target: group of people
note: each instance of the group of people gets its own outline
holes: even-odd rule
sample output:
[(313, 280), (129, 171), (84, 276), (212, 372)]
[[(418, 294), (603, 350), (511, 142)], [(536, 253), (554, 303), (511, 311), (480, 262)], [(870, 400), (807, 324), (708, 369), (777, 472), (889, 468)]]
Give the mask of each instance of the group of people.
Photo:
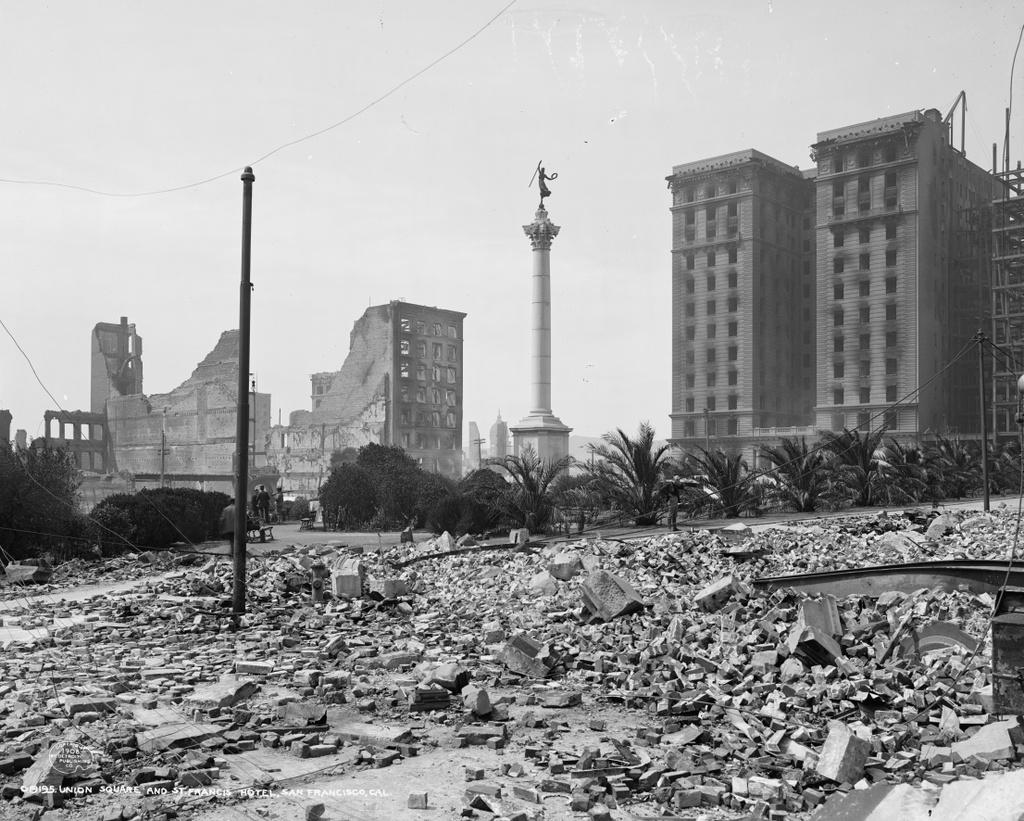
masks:
[(266, 486), (261, 484), (255, 488), (251, 498), (251, 509), (255, 517), (260, 520), (262, 524), (270, 524), (271, 520), (271, 513), (270, 508), (271, 496)]

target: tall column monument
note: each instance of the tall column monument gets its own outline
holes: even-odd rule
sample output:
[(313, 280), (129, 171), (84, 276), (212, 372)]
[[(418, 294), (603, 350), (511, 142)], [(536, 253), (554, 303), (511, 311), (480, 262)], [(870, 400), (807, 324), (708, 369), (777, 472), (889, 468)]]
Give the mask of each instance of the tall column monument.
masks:
[(570, 428), (554, 415), (551, 406), (551, 318), (550, 251), (552, 240), (558, 235), (560, 228), (551, 222), (544, 207), (544, 198), (551, 195), (545, 183), (558, 175), (547, 176), (542, 167), (538, 166), (541, 199), (532, 224), (522, 226), (531, 243), (533, 252), (531, 327), (531, 408), (528, 415), (511, 427), (515, 454), (519, 455), (526, 447), (531, 447), (543, 461), (555, 460), (568, 455)]

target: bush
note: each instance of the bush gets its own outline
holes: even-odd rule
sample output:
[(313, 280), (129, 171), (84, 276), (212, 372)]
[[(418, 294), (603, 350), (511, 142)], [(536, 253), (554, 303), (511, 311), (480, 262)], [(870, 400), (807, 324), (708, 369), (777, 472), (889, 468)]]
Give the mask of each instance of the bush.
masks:
[(308, 500), (303, 496), (299, 496), (292, 502), (288, 514), (290, 520), (297, 520), (308, 517), (310, 513), (310, 505)]
[(373, 483), (368, 470), (356, 464), (341, 462), (332, 469), (327, 480), (320, 490), (319, 501), (326, 516), (337, 517), (346, 528), (358, 528), (365, 527), (373, 517), (376, 509)]
[(233, 501), (224, 493), (181, 488), (175, 489), (144, 489), (137, 494), (117, 494), (101, 501), (94, 509), (91, 517), (96, 524), (95, 531), (97, 539), (104, 550), (124, 550), (128, 542), (141, 547), (163, 548), (180, 541), (196, 543), (219, 538), (219, 521), (222, 510)]

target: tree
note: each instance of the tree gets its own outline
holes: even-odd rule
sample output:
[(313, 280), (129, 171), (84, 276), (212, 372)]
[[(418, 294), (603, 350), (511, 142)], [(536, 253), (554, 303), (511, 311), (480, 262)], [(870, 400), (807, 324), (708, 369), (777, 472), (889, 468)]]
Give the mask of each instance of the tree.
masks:
[(844, 429), (842, 433), (827, 430), (821, 434), (821, 444), (834, 454), (838, 478), (844, 484), (853, 506), (870, 506), (876, 502), (877, 489), (882, 480), (881, 467), (876, 455), (885, 433), (885, 427), (863, 434), (858, 430)]
[(351, 447), (347, 447), (343, 449), (335, 449), (330, 456), (330, 468), (333, 469), (339, 465), (349, 463), (355, 463), (358, 457), (358, 449)]
[(596, 490), (612, 508), (632, 517), (637, 526), (650, 526), (657, 522), (657, 495), (662, 476), (662, 470), (669, 448), (668, 444), (654, 447), (655, 431), (646, 420), (640, 423), (636, 438), (631, 438), (620, 429), (602, 436), (603, 445), (590, 444), (589, 450), (595, 461), (584, 467), (596, 480)]
[(960, 499), (981, 489), (981, 466), (979, 449), (971, 443), (962, 441), (958, 436), (948, 439), (939, 434), (928, 450), (939, 473), (939, 483), (944, 497)]
[(698, 447), (696, 452), (687, 453), (685, 464), (691, 479), (697, 484), (696, 495), (692, 491), (687, 494), (693, 499), (693, 506), (699, 510), (703, 509), (714, 515), (737, 517), (747, 513), (759, 513), (759, 490), (745, 460), (740, 454), (731, 454), (722, 449), (711, 451)]
[(1021, 454), (1019, 441), (1015, 439), (1005, 442), (997, 448), (991, 457), (990, 479), (996, 492), (1003, 493), (1017, 494), (1021, 492)]
[(889, 444), (882, 447), (876, 452), (879, 465), (878, 484), (879, 500), (887, 505), (900, 505), (917, 503), (927, 495), (929, 490), (929, 468), (932, 461), (925, 452), (916, 446), (904, 446), (890, 436)]
[(373, 486), (377, 510), (374, 527), (405, 527), (415, 516), (418, 489), (422, 474), (417, 462), (398, 446), (387, 446), (371, 443), (359, 449), (356, 464), (368, 471)]
[[(0, 448), (0, 545), (14, 558), (35, 557), (64, 546), (67, 541), (84, 532), (82, 517), (77, 508), (80, 479), (74, 456), (67, 451), (42, 443), (14, 451), (5, 446)], [(87, 540), (82, 543), (88, 547)]]
[(325, 516), (329, 515), (332, 519), (336, 516), (344, 528), (357, 528), (366, 526), (375, 515), (377, 508), (377, 502), (373, 477), (367, 469), (357, 464), (345, 462), (340, 462), (332, 468), (327, 480), (321, 488), (319, 498)]
[(766, 491), (771, 501), (780, 509), (798, 512), (810, 512), (834, 507), (836, 500), (831, 465), (834, 455), (824, 448), (808, 448), (805, 436), (798, 439), (783, 438), (778, 446), (761, 445), (760, 454), (771, 462), (774, 468), (763, 475)]
[(513, 527), (522, 527), (533, 533), (544, 532), (549, 525), (554, 509), (553, 484), (563, 472), (567, 471), (570, 464), (570, 457), (566, 456), (554, 461), (542, 461), (531, 447), (526, 447), (519, 456), (511, 455), (497, 463), (510, 475), (511, 483), (498, 499), (498, 506), (506, 523)]

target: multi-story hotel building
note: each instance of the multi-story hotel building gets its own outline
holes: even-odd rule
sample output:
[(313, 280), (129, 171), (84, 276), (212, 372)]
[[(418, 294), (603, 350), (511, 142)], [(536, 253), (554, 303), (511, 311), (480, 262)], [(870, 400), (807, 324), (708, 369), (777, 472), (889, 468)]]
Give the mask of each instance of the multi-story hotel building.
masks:
[(963, 357), (952, 368), (945, 368), (989, 322), (990, 205), (997, 192), (996, 179), (951, 146), (949, 121), (929, 109), (819, 133), (811, 153), (817, 169), (801, 172), (752, 149), (674, 167), (668, 180), (672, 193), (672, 290), (673, 306), (672, 441), (686, 448), (709, 445), (739, 450), (768, 440), (820, 431), (886, 426), (902, 438), (915, 438), (928, 432), (979, 431), (977, 357)]

